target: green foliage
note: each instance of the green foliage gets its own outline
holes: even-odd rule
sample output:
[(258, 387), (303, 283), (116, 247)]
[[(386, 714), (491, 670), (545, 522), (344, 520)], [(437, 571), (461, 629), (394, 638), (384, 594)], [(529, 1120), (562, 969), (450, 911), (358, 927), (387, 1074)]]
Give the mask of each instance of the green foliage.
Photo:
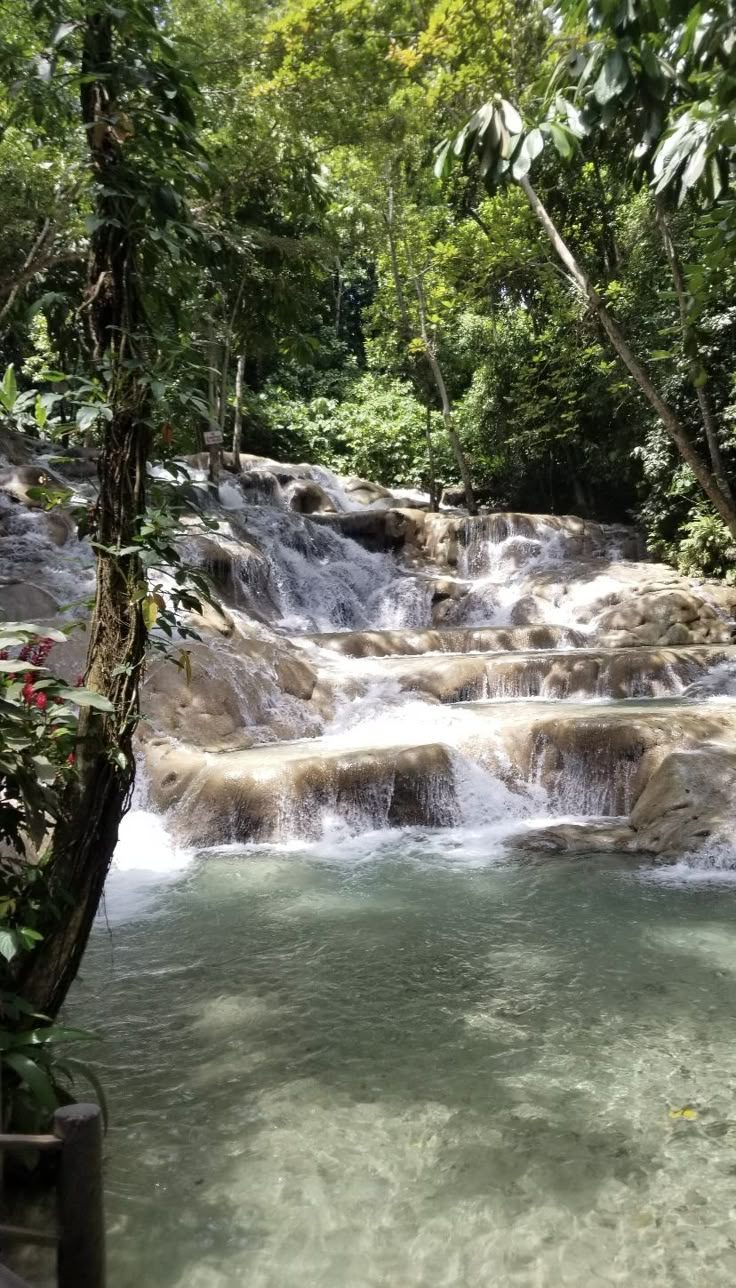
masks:
[(14, 993), (0, 993), (0, 1074), (3, 1078), (3, 1129), (10, 1125), (14, 1131), (34, 1133), (49, 1127), (52, 1114), (57, 1107), (73, 1100), (80, 1082), (86, 1082), (97, 1097), (106, 1120), (107, 1114), (104, 1092), (95, 1071), (87, 1063), (66, 1054), (68, 1044), (88, 1043), (97, 1039), (93, 1033), (61, 1025), (53, 1025)]
[[(369, 372), (349, 382), (341, 397), (318, 395), (308, 400), (302, 400), (277, 388), (269, 388), (264, 394), (266, 414), (273, 434), (290, 441), (304, 459), (319, 461), (341, 475), (356, 475), (390, 485), (427, 488), (429, 481), (429, 466), (426, 441), (426, 411), (417, 400), (409, 383)], [(440, 417), (435, 413), (431, 418), (432, 433), (436, 441), (438, 482), (448, 481), (454, 474), (443, 440), (439, 440), (441, 429)]]
[(677, 544), (672, 553), (680, 570), (688, 575), (699, 576), (707, 575), (719, 577), (732, 584), (736, 581), (736, 550), (733, 539), (718, 517), (701, 505), (695, 508), (681, 530)]
[(82, 687), (70, 688), (49, 671), (45, 661), (55, 645), (66, 642), (67, 634), (53, 629), (43, 630), (33, 623), (0, 623), (0, 843), (24, 854), (29, 843), (38, 851), (60, 810), (60, 795), (67, 779), (72, 773), (77, 744), (78, 709), (87, 706), (110, 712), (113, 708), (104, 696)]

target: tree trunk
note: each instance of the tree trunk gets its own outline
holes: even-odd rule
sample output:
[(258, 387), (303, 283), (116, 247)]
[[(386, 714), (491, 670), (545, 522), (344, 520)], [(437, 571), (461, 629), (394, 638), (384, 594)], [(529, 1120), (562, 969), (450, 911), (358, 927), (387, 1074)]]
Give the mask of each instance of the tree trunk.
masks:
[(385, 219), (389, 244), (389, 249), (394, 287), (400, 320), (400, 331), (402, 339), (407, 343), (414, 337), (414, 328), (410, 320), (400, 273), (394, 225), (394, 200), (393, 185), (389, 183), (387, 206), (387, 211)]
[(238, 356), (236, 372), (234, 421), (232, 451), (233, 455), (233, 465), (236, 472), (240, 474), (241, 468), (240, 453), (242, 438), (242, 399), (244, 379), (245, 355), (242, 351)]
[(45, 244), (52, 230), (51, 218), (46, 217), (40, 231), (33, 243), (16, 278), (0, 285), (0, 296), (6, 297), (5, 302), (0, 312), (0, 323), (4, 320), (13, 305), (18, 292), (26, 280), (31, 280), (32, 276), (39, 270), (38, 261)]
[(462, 481), (467, 509), (470, 515), (478, 514), (470, 472), (462, 445), (453, 423), (452, 409), (441, 366), (427, 328), (427, 313), (423, 287), (418, 274), (414, 273), (414, 283), (419, 309), (421, 337), (424, 345), (424, 352), (434, 380), (439, 398), (444, 423)]
[[(208, 370), (208, 433), (213, 436), (220, 432), (220, 420), (219, 416), (216, 381), (217, 359), (217, 345), (215, 340), (213, 323), (211, 318), (208, 322), (208, 343), (207, 348)], [(209, 482), (216, 489), (219, 483), (221, 451), (219, 444), (210, 442), (208, 446), (209, 456)]]
[(425, 434), (427, 450), (429, 475), (430, 509), (433, 512), (437, 512), (439, 507), (439, 497), (436, 480), (433, 445), (431, 431), (431, 410), (428, 406), (426, 410)]
[[(701, 371), (708, 377), (705, 361), (699, 353), (696, 357), (689, 357), (689, 375), (698, 400), (713, 472), (724, 497), (732, 506), (734, 500), (721, 452), (714, 412), (707, 388), (701, 382)], [(688, 336), (694, 333), (688, 318), (687, 298), (688, 294), (682, 269), (672, 233), (664, 200), (661, 195), (655, 198), (656, 219), (673, 280), (678, 301), (683, 341), (687, 349)]]
[(219, 412), (218, 421), (220, 432), (224, 441), (224, 432), (228, 400), (229, 371), (233, 332), (243, 296), (246, 283), (246, 279), (244, 275), (241, 280), (227, 327), (224, 343), (219, 398)]
[[(421, 339), (424, 347), (424, 355), (439, 397), (444, 423), (463, 484), (468, 512), (472, 515), (477, 513), (471, 478), (462, 445), (454, 427), (451, 406), (442, 371), (427, 329), (426, 307), (422, 285), (419, 276), (410, 263), (419, 310)], [(400, 333), (407, 343), (416, 337), (416, 330), (410, 318), (400, 274), (394, 223), (394, 199), (393, 186), (389, 183), (387, 213), (385, 217), (394, 285), (400, 320)]]
[(82, 120), (95, 181), (98, 226), (92, 238), (87, 306), (95, 358), (101, 371), (111, 370), (109, 392), (113, 418), (106, 426), (99, 468), (100, 488), (94, 517), (94, 534), (98, 543), (96, 597), (90, 626), (86, 686), (106, 696), (115, 708), (112, 715), (85, 708), (80, 717), (76, 780), (67, 791), (47, 870), (51, 893), (63, 914), (43, 927), (44, 939), (28, 958), (19, 989), (44, 1015), (55, 1016), (78, 969), (116, 845), (119, 823), (129, 803), (135, 772), (132, 741), (138, 714), (139, 685), (145, 656), (146, 634), (139, 592), (146, 579), (137, 554), (115, 555), (115, 549), (132, 545), (145, 509), (150, 391), (140, 372), (146, 370), (138, 345), (143, 322), (131, 224), (135, 198), (121, 193), (122, 147), (110, 125), (116, 113), (108, 91), (113, 54), (112, 17), (102, 11), (88, 15), (84, 30), (81, 95)]
[(442, 370), (431, 343), (426, 344), (426, 354), (429, 365), (434, 377), (440, 400), (443, 419), (461, 477), (464, 491), (467, 511), (471, 515), (477, 514), (477, 506), (475, 500), (472, 481), (462, 445), (453, 424), (452, 410), (443, 375)]
[(655, 411), (682, 458), (692, 471), (701, 487), (732, 536), (736, 539), (736, 510), (720, 489), (717, 479), (690, 440), (688, 433), (673, 410), (657, 391), (644, 367), (634, 355), (616, 321), (609, 312), (586, 272), (575, 258), (559, 232), (528, 178), (524, 177), (519, 182), (533, 211), (547, 234), (556, 253), (596, 313), (614, 348), (647, 400)]
[(340, 335), (342, 319), (342, 301), (344, 285), (341, 260), (338, 255), (335, 262), (336, 266), (335, 317), (334, 327), (336, 339), (340, 340)]

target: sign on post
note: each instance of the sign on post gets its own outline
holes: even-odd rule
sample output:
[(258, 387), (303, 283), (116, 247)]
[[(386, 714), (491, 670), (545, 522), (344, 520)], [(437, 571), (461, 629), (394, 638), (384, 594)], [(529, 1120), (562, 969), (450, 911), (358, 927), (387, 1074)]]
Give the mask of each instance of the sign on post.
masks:
[(221, 446), (223, 441), (223, 435), (219, 429), (205, 431), (203, 436), (204, 442), (207, 446)]

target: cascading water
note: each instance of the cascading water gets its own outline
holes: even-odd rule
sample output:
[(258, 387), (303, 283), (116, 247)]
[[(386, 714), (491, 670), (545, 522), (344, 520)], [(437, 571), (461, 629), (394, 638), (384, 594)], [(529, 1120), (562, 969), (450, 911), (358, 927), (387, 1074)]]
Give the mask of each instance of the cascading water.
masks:
[[(289, 510), (281, 492), (256, 506), (250, 485), (228, 480), (219, 491), (226, 513), (213, 537), (209, 565), (223, 582), (225, 557), (236, 621), (255, 611), (314, 668), (320, 715), (310, 722), (292, 720), (296, 741), (283, 738), (291, 699), (286, 694), (276, 740), (259, 734), (257, 748), (210, 759), (173, 800), (176, 825), (188, 840), (312, 839), (341, 816), (345, 833), (359, 833), (406, 817), (432, 826), (473, 824), (472, 806), (455, 792), (429, 792), (423, 812), (414, 786), (408, 811), (400, 803), (407, 779), (396, 769), (412, 751), (414, 779), (435, 782), (437, 748), (500, 783), (495, 823), (507, 817), (513, 834), (523, 816), (571, 814), (617, 816), (628, 812), (643, 784), (639, 768), (661, 743), (666, 717), (640, 700), (674, 697), (729, 656), (730, 635), (725, 626), (708, 627), (707, 642), (694, 648), (617, 648), (599, 643), (599, 624), (645, 567), (621, 559), (637, 549), (637, 538), (625, 529), (566, 519), (510, 514), (455, 520), (459, 552), (456, 569), (446, 571), (396, 552), (369, 550), (340, 531), (339, 514), (354, 514), (340, 483), (314, 467), (280, 467), (304, 487), (318, 485), (338, 510), (338, 523), (329, 524)], [(686, 740), (719, 732), (718, 719), (688, 708), (677, 724)], [(594, 725), (572, 702), (602, 704), (610, 713)], [(615, 703), (638, 700), (622, 722)], [(229, 805), (224, 813), (219, 779), (227, 780)]]
[[(216, 531), (189, 541), (189, 554), (211, 571), (231, 623), (216, 646), (206, 635), (196, 651), (194, 694), (177, 703), (159, 661), (150, 669), (150, 719), (165, 741), (186, 750), (196, 725), (201, 751), (193, 771), (151, 767), (153, 799), (166, 806), (183, 837), (247, 840), (252, 836), (315, 836), (315, 817), (344, 813), (348, 832), (403, 817), (396, 767), (412, 751), (414, 779), (436, 778), (435, 749), (493, 776), (503, 787), (497, 818), (509, 813), (504, 793), (514, 794), (514, 828), (520, 814), (538, 814), (543, 799), (550, 814), (626, 813), (643, 785), (637, 766), (663, 744), (665, 718), (641, 702), (691, 693), (702, 702), (677, 715), (675, 735), (687, 744), (720, 736), (730, 716), (722, 697), (731, 644), (724, 613), (703, 598), (694, 610), (670, 569), (650, 589), (648, 567), (622, 558), (637, 553), (638, 539), (627, 529), (547, 516), (507, 514), (432, 519), (434, 533), (455, 533), (456, 562), (442, 568), (430, 548), (393, 546), (379, 525), (393, 523), (391, 497), (357, 481), (349, 486), (321, 467), (279, 465), (253, 458), (243, 474), (220, 483)], [(8, 541), (2, 544), (3, 571), (78, 598), (91, 590), (92, 556), (84, 542), (57, 546), (46, 516), (17, 502), (12, 478), (3, 503)], [(423, 820), (414, 787), (410, 816), (429, 825), (473, 823), (469, 805), (451, 791), (440, 808), (427, 804)], [(625, 649), (609, 642), (631, 588), (642, 602)], [(342, 515), (360, 537), (360, 512), (371, 518), (371, 549), (341, 531)], [(228, 812), (231, 836), (222, 830), (220, 778), (239, 805)], [(213, 510), (203, 470), (189, 466), (189, 484)], [(597, 703), (610, 713), (595, 724), (573, 703)], [(306, 499), (323, 507), (319, 520), (297, 511)], [(677, 646), (666, 643), (674, 630), (664, 616), (674, 604)], [(277, 822), (265, 798), (273, 790), (280, 798)], [(614, 704), (635, 700), (623, 724)], [(394, 511), (411, 517), (409, 526), (424, 520), (421, 511)], [(215, 689), (222, 695), (220, 716), (211, 709)], [(605, 786), (623, 774), (630, 787)], [(160, 779), (181, 784), (162, 793)]]
[[(601, 624), (646, 567), (621, 558), (637, 549), (637, 538), (625, 529), (566, 519), (513, 514), (454, 520), (459, 552), (455, 568), (443, 570), (429, 559), (406, 558), (407, 550), (369, 549), (341, 531), (340, 514), (351, 520), (358, 508), (339, 480), (316, 467), (280, 465), (271, 489), (263, 485), (264, 463), (252, 462), (251, 474), (221, 483), (219, 521), (201, 556), (224, 594), (236, 627), (234, 638), (218, 647), (218, 673), (240, 707), (242, 725), (256, 747), (228, 732), (195, 768), (181, 773), (170, 757), (153, 778), (179, 779), (181, 786), (159, 796), (185, 841), (314, 838), (340, 824), (345, 835), (391, 825), (465, 826), (477, 822), (468, 795), (418, 786), (453, 776), (435, 760), (439, 750), (499, 784), (481, 811), (485, 822), (508, 820), (511, 834), (534, 815), (620, 815), (629, 811), (644, 782), (638, 769), (662, 742), (665, 718), (640, 700), (675, 697), (729, 657), (730, 635), (715, 611), (698, 647), (618, 648), (602, 643)], [(278, 668), (268, 667), (269, 638), (298, 651), (313, 680), (284, 691)], [(293, 511), (297, 489), (317, 487), (338, 516), (335, 524)], [(677, 718), (686, 741), (719, 733), (718, 719), (690, 709)], [(596, 724), (571, 702), (600, 704), (610, 713)], [(254, 673), (241, 646), (244, 629), (251, 652), (258, 645), (260, 670)], [(622, 723), (615, 703), (638, 700)], [(184, 720), (173, 731), (187, 743)], [(410, 786), (404, 769), (411, 753)]]
[[(190, 687), (161, 661), (151, 664), (144, 699), (147, 729), (136, 801), (124, 825), (107, 895), (106, 918), (93, 938), (68, 1019), (103, 1032), (102, 1064), (112, 1120), (107, 1149), (110, 1288), (156, 1283), (156, 1288), (472, 1288), (492, 1282), (502, 1288), (732, 1284), (732, 977), (736, 970), (731, 799), (736, 765), (728, 604), (715, 585), (701, 595), (668, 570), (631, 562), (637, 541), (623, 530), (536, 516), (434, 516), (391, 510), (391, 501), (313, 468), (249, 461), (245, 475), (221, 483), (216, 532), (190, 539), (191, 558), (211, 570), (222, 605), (200, 621)], [(46, 517), (9, 501), (7, 533), (50, 542)], [(74, 593), (89, 585), (90, 552), (73, 544), (54, 557), (72, 571)], [(370, 550), (352, 539), (360, 494), (370, 501)], [(24, 574), (39, 585), (44, 563), (18, 543)], [(636, 850), (680, 858), (672, 869), (633, 861)], [(327, 523), (298, 510), (320, 499), (335, 511)]]
[[(242, 493), (240, 507), (234, 506), (234, 485), (226, 484), (228, 517), (214, 537), (246, 548), (236, 568), (246, 600), (257, 605), (259, 599), (272, 598), (280, 629), (290, 633), (305, 633), (311, 631), (354, 630), (370, 626), (381, 628), (426, 625), (431, 619), (431, 589), (401, 571), (390, 556), (368, 552), (350, 540), (303, 517), (272, 506), (246, 508)], [(252, 559), (253, 545), (264, 555), (262, 561)]]

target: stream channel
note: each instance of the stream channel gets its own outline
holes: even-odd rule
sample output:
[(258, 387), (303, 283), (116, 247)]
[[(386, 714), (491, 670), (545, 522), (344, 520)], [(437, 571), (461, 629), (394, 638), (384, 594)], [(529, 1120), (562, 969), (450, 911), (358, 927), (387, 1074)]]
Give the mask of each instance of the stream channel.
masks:
[[(324, 470), (253, 463), (251, 480), (224, 484), (220, 528), (202, 558), (219, 581), (228, 621), (203, 641), (192, 687), (152, 673), (141, 793), (124, 826), (109, 889), (65, 1018), (102, 1034), (97, 1056), (112, 1118), (105, 1151), (111, 1288), (593, 1288), (717, 1288), (736, 1283), (736, 856), (723, 812), (705, 822), (689, 797), (688, 773), (709, 784), (734, 755), (732, 615), (716, 587), (696, 589), (638, 555), (626, 530), (534, 516), (432, 517), (388, 499), (358, 503)], [(43, 546), (38, 515), (15, 509), (17, 578), (52, 584), (66, 557)], [(305, 487), (328, 498), (319, 517), (292, 512)]]

